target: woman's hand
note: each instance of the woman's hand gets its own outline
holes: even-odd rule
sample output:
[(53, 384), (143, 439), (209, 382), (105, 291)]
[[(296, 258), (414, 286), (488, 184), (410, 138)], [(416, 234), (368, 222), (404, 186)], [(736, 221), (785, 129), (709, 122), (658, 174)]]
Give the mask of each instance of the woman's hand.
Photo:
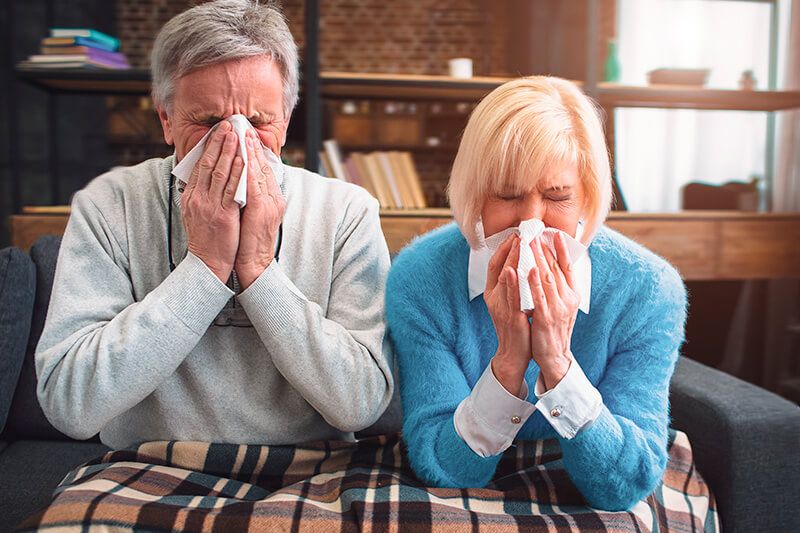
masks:
[(561, 235), (557, 234), (555, 240), (557, 259), (538, 237), (531, 242), (531, 246), (535, 260), (535, 265), (528, 276), (534, 303), (533, 319), (530, 329), (532, 357), (540, 368), (545, 387), (548, 390), (556, 386), (564, 376), (569, 368), (572, 357), (570, 350), (570, 342), (580, 300), (579, 295), (576, 291), (571, 262), (565, 242)]
[(484, 293), (484, 297), (497, 334), (498, 342), (498, 349), (491, 363), (494, 375), (507, 391), (519, 396), (525, 372), (530, 362), (531, 347), (529, 322), (526, 314), (520, 311), (519, 287), (516, 268), (519, 260), (520, 248), (520, 238), (512, 234), (496, 251), (489, 264), (486, 287)]

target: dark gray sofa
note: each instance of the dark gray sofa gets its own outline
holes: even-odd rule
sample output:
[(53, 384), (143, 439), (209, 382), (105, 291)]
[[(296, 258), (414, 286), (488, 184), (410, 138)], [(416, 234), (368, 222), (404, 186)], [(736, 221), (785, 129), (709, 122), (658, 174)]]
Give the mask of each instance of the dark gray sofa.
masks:
[[(687, 433), (694, 449), (697, 468), (709, 483), (717, 499), (724, 531), (800, 531), (800, 408), (771, 393), (683, 357), (679, 363), (671, 387), (673, 425)], [(81, 442), (72, 440), (55, 430), (46, 420), (36, 400), (33, 353), (44, 323), (60, 240), (56, 237), (42, 237), (32, 248), (29, 255), (14, 249), (0, 250), (0, 532), (8, 530), (48, 502), (51, 492), (69, 470), (107, 450), (97, 439)], [(394, 416), (388, 417), (385, 426), (397, 427), (396, 408)]]

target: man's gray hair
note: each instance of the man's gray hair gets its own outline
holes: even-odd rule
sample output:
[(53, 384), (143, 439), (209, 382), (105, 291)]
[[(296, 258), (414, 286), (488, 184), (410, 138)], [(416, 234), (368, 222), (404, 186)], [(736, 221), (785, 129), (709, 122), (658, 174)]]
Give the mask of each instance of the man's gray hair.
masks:
[(176, 80), (194, 70), (223, 62), (259, 56), (269, 56), (277, 64), (282, 76), (284, 117), (288, 117), (298, 101), (299, 83), (297, 47), (282, 13), (272, 2), (262, 2), (251, 0), (215, 0), (189, 9), (168, 21), (157, 35), (151, 55), (152, 95), (157, 106), (164, 106), (169, 113), (173, 101)]

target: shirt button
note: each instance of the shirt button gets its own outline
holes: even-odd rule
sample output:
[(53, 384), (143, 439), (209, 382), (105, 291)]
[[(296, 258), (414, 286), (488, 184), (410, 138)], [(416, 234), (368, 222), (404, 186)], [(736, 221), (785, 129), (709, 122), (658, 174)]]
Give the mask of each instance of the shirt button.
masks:
[(558, 407), (554, 407), (550, 412), (550, 415), (553, 417), (558, 417), (562, 414), (561, 407), (562, 406), (556, 406)]
[(511, 417), (511, 422), (514, 424), (519, 424), (521, 423), (521, 419), (520, 417), (515, 415)]

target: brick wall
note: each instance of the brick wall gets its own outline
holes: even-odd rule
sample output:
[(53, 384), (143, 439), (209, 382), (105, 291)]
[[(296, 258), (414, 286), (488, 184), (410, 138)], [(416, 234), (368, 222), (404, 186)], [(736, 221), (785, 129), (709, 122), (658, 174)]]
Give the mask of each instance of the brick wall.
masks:
[[(320, 11), (320, 65), (326, 70), (444, 74), (447, 70), (447, 60), (453, 57), (473, 57), (475, 73), (485, 74), (492, 73), (492, 58), (502, 57), (503, 53), (494, 42), (493, 33), (486, 30), (491, 26), (493, 15), (483, 9), (484, 0), (325, 0)], [(159, 28), (174, 15), (197, 3), (184, 0), (117, 0), (118, 32), (122, 42), (122, 50), (136, 67), (147, 68), (153, 40)], [(302, 0), (284, 0), (281, 4), (298, 45), (302, 48), (304, 40), (303, 30), (304, 12)]]
[[(320, 65), (322, 70), (334, 71), (433, 74), (447, 74), (447, 60), (454, 57), (472, 57), (474, 75), (514, 76), (520, 73), (539, 72), (581, 79), (585, 72), (585, 52), (586, 2), (580, 0), (325, 0), (320, 2)], [(122, 49), (134, 67), (147, 68), (153, 40), (158, 31), (171, 17), (200, 2), (185, 0), (116, 0), (118, 33), (122, 41)], [(444, 190), (455, 150), (420, 150), (414, 156), (429, 203), (435, 205), (445, 205)], [(148, 156), (165, 155), (172, 152), (156, 135), (152, 143), (120, 139), (112, 145), (121, 164), (132, 164)], [(304, 0), (283, 0), (276, 3), (281, 5), (302, 55), (304, 40)], [(614, 32), (613, 0), (602, 0), (601, 41), (598, 52), (604, 56), (606, 37)], [(302, 148), (292, 145), (286, 153), (292, 163), (302, 165)], [(132, 104), (127, 114), (153, 114)]]

